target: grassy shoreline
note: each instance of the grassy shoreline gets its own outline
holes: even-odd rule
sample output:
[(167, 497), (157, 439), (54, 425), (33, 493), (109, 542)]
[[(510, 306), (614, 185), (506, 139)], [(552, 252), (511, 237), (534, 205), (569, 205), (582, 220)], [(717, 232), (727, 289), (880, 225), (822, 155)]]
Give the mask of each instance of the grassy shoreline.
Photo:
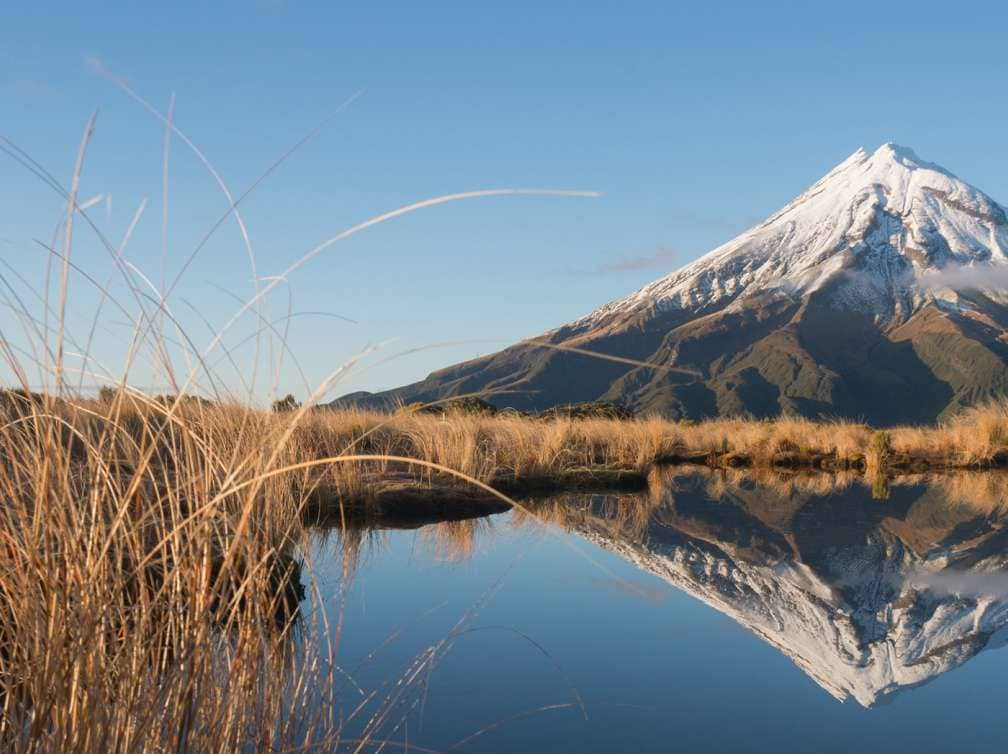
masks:
[[(678, 465), (715, 468), (858, 474), (870, 480), (906, 474), (1008, 468), (1008, 401), (989, 403), (935, 426), (878, 428), (850, 421), (715, 419), (694, 423), (652, 418), (541, 417), (457, 412), (431, 413), (410, 407), (392, 413), (325, 409), (273, 412), (191, 399), (172, 403), (121, 394), (110, 399), (66, 401), (48, 409), (64, 416), (65, 423), (111, 423), (122, 429), (119, 447), (105, 449), (125, 474), (138, 467), (138, 460), (129, 456), (156, 436), (165, 441), (165, 427), (198, 425), (216, 454), (271, 469), (257, 486), (273, 508), (291, 512), (305, 506), (313, 516), (324, 508), (407, 513), (410, 507), (445, 508), (501, 500), (480, 484), (513, 498), (579, 491), (634, 491), (646, 489), (653, 469)], [(175, 447), (151, 449), (151, 459), (174, 458)], [(166, 480), (172, 473), (162, 468), (159, 474)]]
[[(569, 489), (617, 489), (638, 486), (652, 468), (670, 465), (696, 465), (714, 468), (782, 469), (856, 473), (868, 476), (1008, 467), (1008, 402), (999, 402), (968, 410), (942, 425), (877, 429), (864, 424), (846, 421), (821, 422), (792, 418), (763, 421), (743, 419), (716, 419), (695, 423), (652, 418), (539, 418), (507, 415), (429, 414), (406, 409), (390, 414), (348, 410), (318, 410), (305, 415), (292, 439), (301, 458), (318, 458), (351, 452), (408, 458), (460, 472), (509, 494), (521, 495)], [(452, 479), (427, 468), (412, 468), (403, 462), (362, 463), (353, 470), (367, 486), (389, 475), (412, 474), (419, 483), (452, 485)]]
[(38, 415), (61, 425), (69, 456), (86, 456), (81, 439), (102, 432), (102, 461), (127, 477), (145, 466), (157, 467), (161, 486), (173, 484), (181, 434), (199, 427), (199, 453), (212, 448), (213, 460), (223, 467), (236, 462), (270, 471), (254, 484), (274, 507), (290, 512), (327, 498), (347, 507), (430, 500), (436, 495), (459, 498), (480, 494), (479, 483), (515, 497), (583, 490), (632, 490), (645, 488), (652, 468), (677, 465), (730, 469), (848, 472), (869, 476), (1008, 467), (1008, 400), (973, 408), (940, 425), (878, 429), (851, 421), (718, 419), (681, 423), (660, 418), (541, 418), (507, 414), (429, 413), (410, 408), (391, 413), (327, 409), (269, 412), (238, 405), (188, 399), (175, 402), (120, 393), (104, 400), (27, 399), (8, 392), (0, 394), (0, 412), (23, 418)]

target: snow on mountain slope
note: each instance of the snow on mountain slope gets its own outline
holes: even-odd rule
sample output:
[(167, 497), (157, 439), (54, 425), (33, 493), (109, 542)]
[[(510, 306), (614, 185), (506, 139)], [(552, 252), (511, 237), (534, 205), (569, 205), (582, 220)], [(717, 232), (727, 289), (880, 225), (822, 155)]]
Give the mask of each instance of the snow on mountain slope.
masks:
[(573, 324), (585, 326), (613, 315), (652, 305), (659, 310), (676, 309), (699, 310), (752, 294), (805, 294), (840, 276), (839, 301), (884, 319), (907, 315), (926, 301), (941, 298), (955, 302), (955, 292), (932, 284), (923, 287), (916, 282), (925, 271), (989, 264), (1008, 265), (1008, 216), (1002, 206), (940, 167), (920, 159), (908, 148), (886, 143), (871, 155), (861, 148), (792, 202), (759, 225), (676, 272), (654, 282), (627, 297), (609, 304)]

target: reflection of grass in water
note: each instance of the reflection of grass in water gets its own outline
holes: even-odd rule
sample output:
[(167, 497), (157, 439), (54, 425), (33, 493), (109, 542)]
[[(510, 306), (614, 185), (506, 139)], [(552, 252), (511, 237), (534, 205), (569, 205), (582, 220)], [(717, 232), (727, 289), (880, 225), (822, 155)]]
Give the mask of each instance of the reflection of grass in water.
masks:
[(414, 529), (404, 528), (395, 521), (388, 525), (380, 519), (354, 522), (342, 527), (333, 521), (326, 529), (312, 527), (307, 530), (305, 541), (309, 549), (327, 556), (339, 557), (343, 564), (344, 580), (350, 580), (364, 557), (379, 557), (388, 543), (388, 534), (395, 531), (415, 531), (419, 542), (433, 559), (451, 562), (461, 562), (472, 558), (477, 553), (477, 543), (481, 537), (492, 535), (494, 525), (492, 519), (488, 517), (427, 523)]
[(922, 475), (918, 478), (942, 490), (951, 507), (966, 506), (977, 514), (1002, 515), (1008, 510), (1008, 474), (995, 472), (987, 473), (958, 472), (958, 473)]
[[(544, 532), (543, 525), (634, 546), (648, 546), (650, 525), (677, 528), (685, 537), (711, 542), (731, 553), (735, 559), (781, 557), (801, 559), (803, 553), (793, 535), (793, 514), (810, 500), (844, 493), (854, 505), (852, 513), (856, 518), (872, 493), (862, 474), (800, 474), (764, 471), (715, 470), (691, 467), (667, 468), (653, 475), (650, 495), (570, 494), (525, 502), (508, 516), (510, 522), (531, 532)], [(961, 473), (954, 475), (920, 475), (892, 480), (892, 488), (912, 488), (914, 503), (907, 509), (893, 510), (900, 520), (870, 515), (871, 525), (890, 535), (894, 534), (920, 553), (926, 553), (967, 522), (971, 521), (1006, 488), (1008, 474)], [(772, 537), (754, 543), (744, 530), (721, 530), (714, 519), (707, 520), (714, 525), (705, 528), (704, 518), (691, 518), (692, 507), (675, 512), (678, 495), (694, 496), (699, 492), (715, 503), (709, 510), (716, 510), (717, 503), (738, 506), (786, 537), (796, 549), (765, 550)], [(479, 522), (449, 522), (424, 528), (417, 536), (427, 542), (435, 557), (457, 560), (472, 557), (483, 528)], [(663, 595), (615, 576), (600, 580), (600, 585), (655, 600)], [(868, 505), (864, 509), (884, 511), (883, 506)], [(990, 536), (990, 528), (977, 536)], [(948, 499), (958, 493), (960, 500)], [(776, 516), (778, 510), (790, 515)]]
[(545, 523), (565, 531), (580, 531), (586, 526), (624, 541), (639, 543), (645, 540), (651, 522), (680, 528), (687, 522), (674, 513), (679, 496), (695, 497), (698, 493), (714, 504), (739, 507), (765, 524), (784, 533), (790, 530), (794, 516), (808, 502), (837, 495), (863, 501), (874, 498), (884, 502), (903, 489), (911, 492), (911, 507), (894, 509), (890, 518), (885, 507), (879, 509), (881, 522), (919, 550), (928, 548), (966, 522), (984, 520), (996, 527), (1008, 517), (1008, 473), (971, 471), (882, 477), (884, 484), (868, 483), (860, 473), (796, 473), (754, 469), (712, 469), (682, 466), (661, 468), (651, 474), (651, 492), (646, 495), (559, 495), (546, 500), (526, 502), (524, 509), (512, 512), (512, 520), (519, 526), (535, 527)]
[(879, 473), (875, 475), (872, 484), (872, 498), (879, 500), (887, 500), (890, 496), (890, 483), (888, 478), (885, 474)]
[(645, 534), (651, 515), (659, 500), (649, 495), (633, 494), (567, 494), (534, 501), (528, 501), (521, 510), (516, 509), (511, 515), (512, 523), (518, 527), (540, 529), (544, 523), (564, 531), (574, 531), (587, 521), (604, 526), (617, 536), (636, 541), (640, 540)]
[[(877, 478), (868, 482), (862, 473), (851, 471), (829, 473), (792, 471), (753, 468), (745, 469), (711, 469), (689, 466), (673, 466), (656, 469), (652, 475), (652, 494), (674, 493), (681, 479), (702, 479), (709, 498), (720, 499), (754, 487), (769, 494), (767, 499), (809, 495), (824, 496), (841, 493), (852, 488), (873, 488), (877, 483)], [(1008, 472), (963, 469), (928, 473), (906, 474), (884, 477), (889, 490), (912, 486), (932, 489), (947, 511), (967, 509), (979, 515), (998, 514), (1008, 509)]]
[(707, 495), (713, 499), (719, 499), (735, 493), (740, 489), (758, 487), (780, 497), (810, 494), (824, 495), (844, 491), (853, 485), (863, 483), (863, 475), (854, 471), (821, 472), (813, 471), (793, 471), (768, 468), (744, 468), (711, 469), (693, 466), (668, 466), (655, 469), (652, 473), (650, 483), (653, 495), (674, 493), (683, 479), (702, 479)]
[(487, 517), (457, 521), (449, 521), (423, 527), (420, 531), (420, 538), (430, 549), (435, 558), (451, 562), (462, 562), (470, 559), (475, 555), (479, 538), (490, 533), (493, 527), (493, 521)]

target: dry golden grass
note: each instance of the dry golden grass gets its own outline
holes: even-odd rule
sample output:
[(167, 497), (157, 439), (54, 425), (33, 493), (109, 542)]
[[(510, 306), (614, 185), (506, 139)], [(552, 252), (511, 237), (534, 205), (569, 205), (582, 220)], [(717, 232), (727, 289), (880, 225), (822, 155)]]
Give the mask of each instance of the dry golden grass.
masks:
[[(259, 469), (272, 464), (260, 485), (273, 510), (295, 510), (303, 494), (323, 484), (329, 502), (354, 504), (366, 499), (378, 480), (404, 476), (422, 483), (437, 475), (448, 481), (438, 467), (484, 482), (554, 476), (574, 470), (605, 468), (647, 473), (655, 465), (684, 460), (723, 466), (732, 462), (755, 469), (773, 469), (777, 464), (822, 465), (835, 471), (854, 470), (873, 478), (890, 466), (903, 467), (911, 460), (924, 461), (933, 468), (980, 467), (1002, 463), (1008, 450), (1008, 403), (997, 403), (971, 410), (946, 423), (932, 427), (900, 427), (878, 432), (865, 425), (843, 421), (820, 423), (798, 419), (763, 421), (727, 419), (690, 424), (651, 418), (633, 420), (564, 418), (545, 420), (515, 415), (441, 415), (405, 410), (390, 414), (362, 411), (334, 410), (270, 413), (236, 405), (184, 400), (170, 409), (171, 421), (165, 421), (165, 403), (125, 394), (115, 400), (62, 403), (96, 426), (112, 422), (121, 430), (106, 439), (100, 452), (126, 470), (139, 466), (141, 452), (162, 427), (160, 443), (181, 433), (180, 426), (196, 426), (219, 468)], [(174, 446), (149, 451), (154, 459), (174, 457)], [(169, 470), (161, 470), (160, 486), (179, 486)], [(823, 484), (821, 475), (808, 475), (801, 484)], [(229, 480), (240, 478), (242, 471), (230, 470)], [(780, 478), (772, 474), (765, 481), (773, 486)]]
[(264, 456), (240, 449), (257, 429), (228, 410), (173, 407), (122, 397), (98, 415), (84, 406), (52, 400), (25, 402), (8, 395), (0, 411), (0, 629), (0, 747), (5, 751), (239, 751), (243, 746), (288, 748), (308, 735), (322, 737), (323, 709), (301, 710), (291, 706), (291, 684), (316, 683), (326, 690), (319, 657), (293, 661), (301, 571), (291, 553), (298, 532), (290, 495), (274, 505), (262, 483)]
[[(484, 482), (510, 478), (548, 476), (576, 469), (607, 468), (646, 472), (655, 464), (686, 460), (769, 468), (779, 464), (822, 464), (834, 469), (857, 468), (871, 475), (918, 460), (935, 467), (980, 467), (1003, 463), (1008, 453), (1008, 401), (969, 410), (946, 423), (930, 427), (898, 427), (879, 432), (866, 425), (843, 421), (821, 422), (789, 418), (767, 421), (719, 419), (692, 424), (651, 418), (629, 420), (607, 419), (542, 419), (513, 415), (441, 415), (405, 410), (390, 414), (343, 410), (316, 410), (304, 416), (283, 449), (291, 462), (359, 453), (411, 458), (433, 465), (444, 466)], [(329, 468), (326, 482), (351, 493), (391, 467), (385, 459)], [(253, 420), (265, 428), (284, 419), (260, 414)], [(433, 472), (418, 467), (414, 470), (427, 479)]]
[[(301, 423), (291, 440), (294, 457), (322, 457), (344, 454), (349, 451), (414, 458), (446, 467), (484, 481), (506, 476), (521, 477), (547, 475), (574, 468), (601, 467), (645, 470), (657, 459), (674, 451), (675, 437), (668, 434), (669, 424), (661, 420), (622, 421), (562, 419), (548, 422), (519, 417), (440, 416), (406, 411), (391, 415), (370, 412), (321, 410), (313, 413)], [(381, 471), (388, 469), (388, 463), (380, 462), (378, 466), (369, 465), (368, 470)]]
[[(404, 410), (391, 414), (346, 410), (310, 410), (297, 414), (264, 412), (240, 406), (186, 400), (171, 409), (172, 421), (166, 423), (163, 403), (126, 395), (114, 401), (80, 401), (65, 404), (96, 425), (116, 421), (121, 429), (101, 451), (125, 468), (136, 467), (142, 445), (161, 424), (169, 428), (160, 441), (179, 433), (178, 424), (197, 425), (217, 464), (238, 464), (246, 468), (271, 462), (275, 469), (292, 467), (296, 470), (268, 475), (261, 485), (274, 505), (291, 511), (298, 503), (300, 494), (322, 483), (336, 502), (365, 498), (376, 479), (408, 473), (419, 481), (430, 480), (440, 466), (486, 483), (512, 478), (547, 477), (572, 470), (606, 468), (646, 473), (655, 465), (684, 460), (722, 465), (735, 462), (757, 469), (827, 459), (831, 469), (858, 469), (871, 477), (892, 465), (904, 465), (910, 460), (924, 461), (934, 467), (981, 467), (1003, 463), (1008, 450), (1008, 403), (996, 403), (970, 410), (948, 422), (932, 427), (898, 427), (879, 432), (863, 424), (839, 421), (823, 423), (789, 418), (772, 421), (721, 419), (691, 424), (658, 419), (542, 419), (520, 416), (441, 415)], [(174, 448), (154, 451), (154, 458), (173, 456)], [(173, 483), (167, 476), (160, 483)]]
[(938, 460), (950, 465), (967, 466), (971, 465), (984, 466), (1003, 461), (1003, 457), (1008, 451), (1008, 401), (1003, 400), (968, 409), (952, 419), (936, 427), (900, 427), (890, 431), (893, 453)]
[[(336, 648), (325, 625), (301, 626), (307, 615), (298, 603), (304, 595), (298, 556), (314, 545), (300, 524), (305, 492), (324, 477), (352, 497), (385, 460), (342, 463), (323, 454), (356, 454), (368, 427), (298, 425), (307, 414), (273, 414), (199, 401), (167, 402), (121, 392), (109, 401), (28, 398), (0, 392), (0, 710), (0, 750), (15, 752), (66, 751), (94, 752), (237, 751), (369, 750), (395, 730), (420, 698), (407, 676), (352, 703), (342, 719), (334, 719), (346, 682), (336, 676)], [(455, 522), (432, 530), (429, 546), (439, 557), (462, 557), (483, 522)], [(363, 538), (343, 533), (344, 579), (351, 579)], [(437, 646), (414, 661), (428, 668), (444, 654)]]
[[(653, 465), (671, 457), (745, 455), (754, 468), (707, 471), (709, 495), (717, 498), (754, 479), (778, 495), (821, 494), (856, 483), (856, 474), (782, 474), (769, 468), (779, 456), (826, 455), (844, 459), (911, 455), (953, 465), (993, 463), (1003, 453), (1007, 411), (1002, 404), (975, 410), (938, 428), (892, 428), (883, 444), (869, 427), (845, 423), (714, 421), (690, 425), (659, 420), (583, 420), (323, 411), (269, 413), (238, 406), (196, 401), (163, 402), (121, 392), (110, 400), (26, 400), (7, 393), (0, 404), (0, 668), (0, 746), (9, 751), (233, 751), (245, 748), (295, 751), (309, 741), (333, 748), (348, 722), (330, 719), (338, 687), (325, 669), (334, 666), (330, 649), (306, 645), (296, 653), (296, 572), (292, 557), (303, 537), (298, 515), (304, 492), (324, 483), (348, 501), (362, 494), (377, 475), (399, 472), (407, 457), (423, 462), (422, 475), (438, 464), (486, 481), (601, 466), (651, 472), (653, 492), (635, 496), (575, 496), (515, 510), (516, 524), (574, 526), (587, 517), (626, 538), (640, 538), (669, 484)], [(983, 510), (1003, 510), (1004, 480), (962, 473), (944, 480), (949, 496)], [(430, 528), (424, 539), (438, 557), (463, 559), (471, 556), (484, 522), (461, 521)], [(348, 579), (360, 547), (343, 534)], [(394, 727), (394, 717), (369, 709), (369, 718)], [(362, 720), (365, 738), (376, 739), (380, 729)]]

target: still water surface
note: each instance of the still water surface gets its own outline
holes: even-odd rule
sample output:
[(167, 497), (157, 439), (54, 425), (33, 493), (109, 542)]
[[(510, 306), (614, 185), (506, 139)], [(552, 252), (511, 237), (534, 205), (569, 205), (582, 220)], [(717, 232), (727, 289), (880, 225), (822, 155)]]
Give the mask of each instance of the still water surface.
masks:
[[(887, 500), (855, 480), (751, 478), (739, 475), (671, 471), (646, 495), (565, 496), (483, 519), (430, 525), (415, 530), (377, 529), (321, 535), (312, 555), (329, 618), (338, 629), (338, 661), (362, 689), (391, 688), (418, 653), (439, 646), (432, 670), (418, 673), (385, 734), (401, 744), (443, 751), (463, 741), (462, 751), (645, 752), (1001, 752), (1007, 744), (1008, 652), (997, 649), (1008, 639), (1008, 480), (991, 475), (912, 479), (890, 486)], [(346, 715), (360, 695), (352, 690), (344, 695)]]

